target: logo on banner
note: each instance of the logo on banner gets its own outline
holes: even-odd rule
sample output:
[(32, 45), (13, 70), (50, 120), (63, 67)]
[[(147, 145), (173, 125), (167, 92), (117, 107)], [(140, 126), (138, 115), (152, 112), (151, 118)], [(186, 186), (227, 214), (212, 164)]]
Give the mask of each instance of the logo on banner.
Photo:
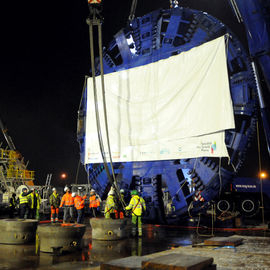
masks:
[(214, 142), (211, 146), (211, 153), (213, 154), (216, 149), (216, 142)]
[(197, 146), (197, 150), (198, 149), (202, 152), (208, 152), (208, 154), (211, 148), (212, 142), (201, 142), (200, 145)]
[(160, 152), (160, 154), (170, 154), (170, 151), (167, 149), (161, 149)]

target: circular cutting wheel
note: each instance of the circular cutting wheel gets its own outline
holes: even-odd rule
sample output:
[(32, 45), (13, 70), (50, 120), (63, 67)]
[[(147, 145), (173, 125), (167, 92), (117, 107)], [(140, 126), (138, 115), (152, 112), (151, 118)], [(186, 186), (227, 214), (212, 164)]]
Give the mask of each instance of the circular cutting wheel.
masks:
[[(205, 12), (180, 7), (166, 10), (156, 10), (140, 18), (136, 18), (125, 28), (119, 31), (104, 52), (104, 72), (109, 73), (144, 65), (182, 53), (225, 34), (229, 35), (227, 46), (227, 65), (236, 126), (235, 130), (227, 130), (225, 140), (230, 157), (230, 161), (223, 159), (205, 157), (194, 159), (147, 162), (130, 162), (114, 164), (119, 187), (128, 190), (136, 187), (145, 199), (149, 210), (149, 219), (164, 220), (164, 208), (170, 210), (166, 211), (167, 218), (199, 209), (220, 194), (222, 187), (230, 182), (233, 175), (237, 174), (243, 164), (248, 146), (255, 132), (256, 118), (256, 108), (257, 100), (254, 76), (249, 58), (237, 38), (222, 22)], [(109, 184), (102, 164), (88, 164), (86, 167), (91, 183), (101, 196), (107, 194)], [(82, 133), (78, 138), (81, 145), (81, 152), (84, 153), (84, 134)], [(86, 96), (83, 96), (81, 112), (86, 111)]]

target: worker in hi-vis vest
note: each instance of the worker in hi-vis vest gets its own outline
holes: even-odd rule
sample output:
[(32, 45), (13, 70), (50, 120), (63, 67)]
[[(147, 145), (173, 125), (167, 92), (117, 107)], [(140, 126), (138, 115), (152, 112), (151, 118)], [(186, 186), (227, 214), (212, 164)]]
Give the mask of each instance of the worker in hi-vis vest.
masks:
[(14, 214), (17, 202), (16, 201), (16, 193), (13, 193), (9, 201), (9, 217), (12, 218), (14, 217)]
[(30, 208), (29, 205), (28, 195), (32, 193), (32, 191), (27, 191), (27, 188), (23, 188), (22, 191), (22, 192), (19, 196), (19, 216), (21, 219), (25, 218), (25, 220), (28, 216)]
[(60, 221), (59, 220), (59, 211), (60, 201), (60, 197), (55, 187), (52, 189), (53, 193), (50, 196), (49, 200), (51, 208), (51, 221), (52, 223)]
[(125, 200), (125, 193), (124, 189), (120, 189), (120, 196), (121, 196), (120, 200), (117, 201), (117, 210), (115, 211), (116, 217), (116, 219), (124, 219), (125, 213), (124, 215), (125, 210), (124, 209), (126, 205)]
[(75, 194), (74, 203), (77, 213), (77, 223), (79, 224), (83, 224), (84, 216), (85, 199), (88, 197), (86, 195), (82, 197), (83, 196), (81, 196), (76, 193)]
[(72, 195), (71, 190), (68, 186), (67, 188), (65, 188), (66, 193), (63, 196), (61, 201), (60, 208), (64, 206), (64, 212), (63, 223), (67, 223), (69, 216), (73, 222), (74, 216), (74, 197)]
[(91, 217), (97, 217), (98, 211), (99, 206), (100, 208), (100, 200), (98, 196), (98, 194), (97, 196), (94, 189), (91, 189), (90, 192), (89, 202), (89, 206)]
[(104, 212), (105, 218), (115, 218), (115, 214), (114, 212), (116, 208), (115, 199), (114, 197), (115, 193), (113, 189), (111, 189), (108, 194), (108, 195), (105, 206)]
[(138, 235), (139, 237), (142, 236), (142, 222), (141, 217), (143, 213), (143, 211), (146, 211), (146, 205), (144, 199), (138, 195), (138, 191), (136, 190), (132, 190), (131, 193), (132, 198), (131, 199), (128, 206), (126, 206), (125, 210), (131, 210), (132, 212), (132, 236), (136, 236), (137, 231), (138, 231)]
[(33, 192), (28, 195), (30, 206), (30, 218), (39, 220), (39, 211), (41, 202), (41, 198), (39, 194), (35, 188), (33, 188)]

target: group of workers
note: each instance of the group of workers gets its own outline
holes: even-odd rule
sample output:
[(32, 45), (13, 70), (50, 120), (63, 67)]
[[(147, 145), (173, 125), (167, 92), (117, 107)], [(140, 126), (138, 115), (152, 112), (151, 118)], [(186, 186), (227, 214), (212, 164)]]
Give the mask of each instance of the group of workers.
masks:
[(12, 218), (14, 217), (14, 214), (17, 204), (19, 204), (19, 218), (24, 219), (28, 218), (33, 219), (38, 219), (39, 221), (39, 211), (41, 202), (41, 198), (39, 194), (35, 188), (32, 188), (34, 189), (28, 191), (27, 188), (23, 188), (21, 194), (20, 194), (18, 199), (16, 199), (16, 194), (14, 193), (13, 192), (12, 196), (9, 201), (9, 217)]
[(120, 191), (120, 197), (118, 200), (114, 191), (115, 190), (111, 189), (108, 194), (108, 196), (106, 201), (105, 208), (104, 212), (105, 218), (124, 218), (125, 214), (127, 215), (131, 210), (132, 216), (132, 235), (135, 236), (138, 232), (138, 236), (142, 236), (142, 216), (143, 214), (146, 210), (146, 206), (145, 202), (143, 198), (139, 196), (139, 194), (137, 190), (132, 190), (131, 193), (131, 198), (129, 203), (126, 207), (125, 204), (125, 200), (124, 191), (122, 188)]
[[(87, 195), (83, 196), (77, 192), (71, 192), (71, 188), (65, 186), (65, 193), (61, 200), (55, 188), (53, 188), (53, 192), (51, 195), (49, 200), (51, 208), (51, 223), (58, 222), (59, 218), (59, 208), (63, 207), (64, 211), (63, 219), (63, 223), (67, 223), (69, 220), (74, 221), (76, 216), (75, 209), (77, 213), (77, 218), (76, 223), (83, 223), (85, 207), (85, 200), (87, 199)], [(100, 204), (100, 198), (95, 194), (95, 190), (91, 189), (90, 194), (89, 201), (89, 205), (90, 213), (92, 217), (97, 217)]]
[[(142, 216), (146, 209), (146, 205), (144, 199), (140, 197), (137, 190), (131, 190), (131, 198), (128, 205), (126, 207), (125, 196), (125, 192), (122, 188), (120, 191), (120, 197), (116, 195), (115, 191), (112, 187), (108, 194), (104, 210), (104, 214), (106, 219), (110, 218), (115, 219), (122, 219), (131, 212), (132, 216), (132, 235), (135, 236), (138, 232), (138, 236), (142, 236)], [(82, 197), (79, 192), (71, 192), (71, 188), (65, 186), (65, 193), (61, 199), (55, 187), (52, 189), (52, 193), (49, 198), (49, 201), (51, 209), (51, 222), (54, 223), (59, 221), (59, 208), (63, 207), (64, 211), (63, 219), (63, 223), (67, 223), (69, 221), (75, 221), (75, 216), (77, 216), (76, 223), (83, 223), (84, 216), (86, 195)], [(22, 192), (19, 196), (19, 218), (26, 218), (39, 219), (39, 212), (41, 201), (41, 197), (35, 188), (28, 191), (27, 188), (23, 188)], [(89, 199), (89, 208), (91, 217), (96, 217), (99, 215), (99, 211), (101, 200), (95, 192), (95, 190), (91, 189)], [(10, 217), (13, 217), (17, 201), (15, 192), (10, 199)]]
[[(129, 203), (126, 207), (125, 198), (125, 192), (122, 188), (120, 191), (120, 198), (116, 196), (115, 190), (112, 187), (108, 194), (106, 201), (104, 210), (104, 214), (106, 219), (110, 218), (115, 219), (122, 218), (130, 212), (131, 212), (132, 216), (132, 235), (135, 236), (138, 234), (138, 236), (142, 236), (142, 216), (146, 209), (146, 205), (144, 199), (140, 197), (137, 190), (131, 190), (131, 198)], [(65, 187), (65, 193), (60, 201), (59, 195), (57, 193), (55, 188), (50, 198), (51, 212), (51, 222), (57, 222), (58, 220), (59, 207), (63, 207), (64, 209), (63, 223), (67, 223), (69, 219), (74, 220), (75, 216), (75, 208), (77, 212), (77, 223), (83, 223), (84, 215), (85, 201), (88, 196), (80, 196), (80, 194), (71, 191), (70, 187)], [(92, 188), (91, 188), (89, 199), (89, 206), (91, 217), (97, 217), (99, 212), (100, 203), (101, 201), (99, 197)]]

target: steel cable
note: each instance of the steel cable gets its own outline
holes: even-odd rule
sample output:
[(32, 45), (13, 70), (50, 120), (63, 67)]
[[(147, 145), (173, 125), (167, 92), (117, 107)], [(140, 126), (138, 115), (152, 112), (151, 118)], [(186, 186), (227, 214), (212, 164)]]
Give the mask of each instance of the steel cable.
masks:
[[(119, 191), (117, 185), (113, 166), (112, 161), (110, 145), (108, 127), (107, 115), (106, 104), (105, 93), (104, 74), (103, 65), (102, 42), (102, 36), (101, 23), (99, 19), (95, 18), (95, 11), (93, 14), (94, 18), (89, 20), (89, 25), (90, 47), (91, 66), (92, 74), (93, 88), (94, 94), (94, 98), (96, 117), (96, 121), (99, 145), (106, 173), (109, 180), (115, 191), (117, 196), (123, 207), (125, 207), (125, 203), (122, 199)], [(106, 157), (101, 130), (98, 101), (97, 95), (96, 76), (95, 72), (94, 53), (93, 27), (94, 22), (98, 27), (98, 37), (99, 53), (100, 63), (101, 83), (102, 87), (103, 105), (104, 115), (105, 127), (107, 138), (107, 144), (111, 167), (113, 179), (111, 177)]]

